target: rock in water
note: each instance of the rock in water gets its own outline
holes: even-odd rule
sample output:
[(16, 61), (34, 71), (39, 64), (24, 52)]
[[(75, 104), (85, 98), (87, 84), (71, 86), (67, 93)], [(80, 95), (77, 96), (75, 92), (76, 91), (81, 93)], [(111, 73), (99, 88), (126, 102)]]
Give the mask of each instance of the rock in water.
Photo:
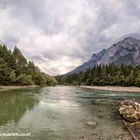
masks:
[(122, 117), (123, 118), (128, 121), (131, 122), (135, 122), (139, 120), (140, 120), (140, 104), (138, 102), (131, 100), (124, 100), (123, 102), (122, 100), (119, 110), (119, 112)]
[(90, 126), (96, 126), (98, 124), (96, 122), (92, 121), (87, 121), (87, 125)]

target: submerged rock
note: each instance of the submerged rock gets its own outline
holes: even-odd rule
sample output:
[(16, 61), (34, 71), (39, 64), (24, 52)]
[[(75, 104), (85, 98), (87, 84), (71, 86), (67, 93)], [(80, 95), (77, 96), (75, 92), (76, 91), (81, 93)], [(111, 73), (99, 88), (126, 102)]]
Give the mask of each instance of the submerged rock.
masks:
[(139, 120), (140, 120), (140, 104), (138, 102), (131, 100), (124, 100), (123, 102), (122, 100), (119, 110), (119, 112), (122, 117), (123, 118), (128, 121), (131, 122), (135, 122)]
[(92, 126), (96, 126), (98, 124), (96, 122), (92, 121), (87, 121), (87, 125)]
[(90, 127), (95, 129), (97, 126), (97, 122), (90, 120), (86, 122), (85, 123), (85, 127)]

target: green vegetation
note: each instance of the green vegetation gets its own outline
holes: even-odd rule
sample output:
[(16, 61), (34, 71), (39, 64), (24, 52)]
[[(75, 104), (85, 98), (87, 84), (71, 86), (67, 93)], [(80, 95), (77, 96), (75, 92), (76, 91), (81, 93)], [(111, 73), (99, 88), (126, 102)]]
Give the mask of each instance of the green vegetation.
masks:
[(41, 72), (41, 71), (38, 67), (34, 65), (34, 63), (30, 61), (28, 62), (27, 60), (23, 55), (20, 50), (16, 47), (15, 47), (13, 51), (9, 50), (6, 45), (0, 45), (0, 85), (39, 85), (43, 86), (48, 85), (55, 85), (56, 83), (56, 81), (54, 77), (52, 77), (45, 73)]
[[(26, 94), (25, 93), (25, 92), (29, 92), (30, 93), (31, 91), (26, 89), (26, 91), (24, 90), (12, 90), (12, 94), (11, 95), (11, 91), (5, 91), (1, 92), (0, 97), (0, 112), (1, 110), (0, 117), (0, 126), (3, 125), (7, 124), (8, 122), (12, 122), (14, 121), (15, 123), (19, 122), (21, 118), (27, 110), (31, 110), (37, 103), (38, 105), (38, 100), (32, 97), (32, 95)], [(34, 89), (33, 91), (35, 91)]]
[(85, 72), (81, 72), (76, 74), (68, 74), (60, 76), (56, 76), (56, 78), (59, 84), (66, 84), (83, 85), (92, 85), (103, 86), (108, 85), (117, 86), (136, 86), (140, 87), (140, 66), (136, 65), (123, 65), (119, 66), (112, 64), (104, 66), (95, 66), (91, 69), (89, 69)]

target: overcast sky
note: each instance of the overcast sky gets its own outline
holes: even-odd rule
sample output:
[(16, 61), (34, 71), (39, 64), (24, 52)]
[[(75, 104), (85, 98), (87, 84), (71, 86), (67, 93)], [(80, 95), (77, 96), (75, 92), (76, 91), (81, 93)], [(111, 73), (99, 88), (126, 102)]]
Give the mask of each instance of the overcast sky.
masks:
[(125, 35), (133, 33), (140, 33), (140, 0), (0, 0), (0, 42), (9, 45), (10, 48), (12, 48), (16, 45), (20, 48), (24, 55), (29, 59), (33, 61), (44, 71), (52, 75), (61, 74), (71, 71), (73, 69), (89, 59), (93, 53), (99, 52), (102, 48), (107, 48), (118, 39)]

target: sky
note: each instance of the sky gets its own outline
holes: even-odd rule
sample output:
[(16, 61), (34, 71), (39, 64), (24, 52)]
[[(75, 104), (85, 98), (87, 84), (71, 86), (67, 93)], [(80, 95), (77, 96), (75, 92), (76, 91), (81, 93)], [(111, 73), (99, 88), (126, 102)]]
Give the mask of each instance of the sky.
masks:
[(96, 53), (102, 49), (110, 47), (114, 42), (123, 36), (134, 33), (140, 33), (140, 0), (73, 0), (0, 0), (0, 43), (3, 43), (7, 45), (12, 49), (15, 46), (19, 47), (27, 59), (32, 61), (39, 66), (42, 71), (46, 72), (51, 75), (55, 75), (67, 73), (89, 59), (93, 53)]

